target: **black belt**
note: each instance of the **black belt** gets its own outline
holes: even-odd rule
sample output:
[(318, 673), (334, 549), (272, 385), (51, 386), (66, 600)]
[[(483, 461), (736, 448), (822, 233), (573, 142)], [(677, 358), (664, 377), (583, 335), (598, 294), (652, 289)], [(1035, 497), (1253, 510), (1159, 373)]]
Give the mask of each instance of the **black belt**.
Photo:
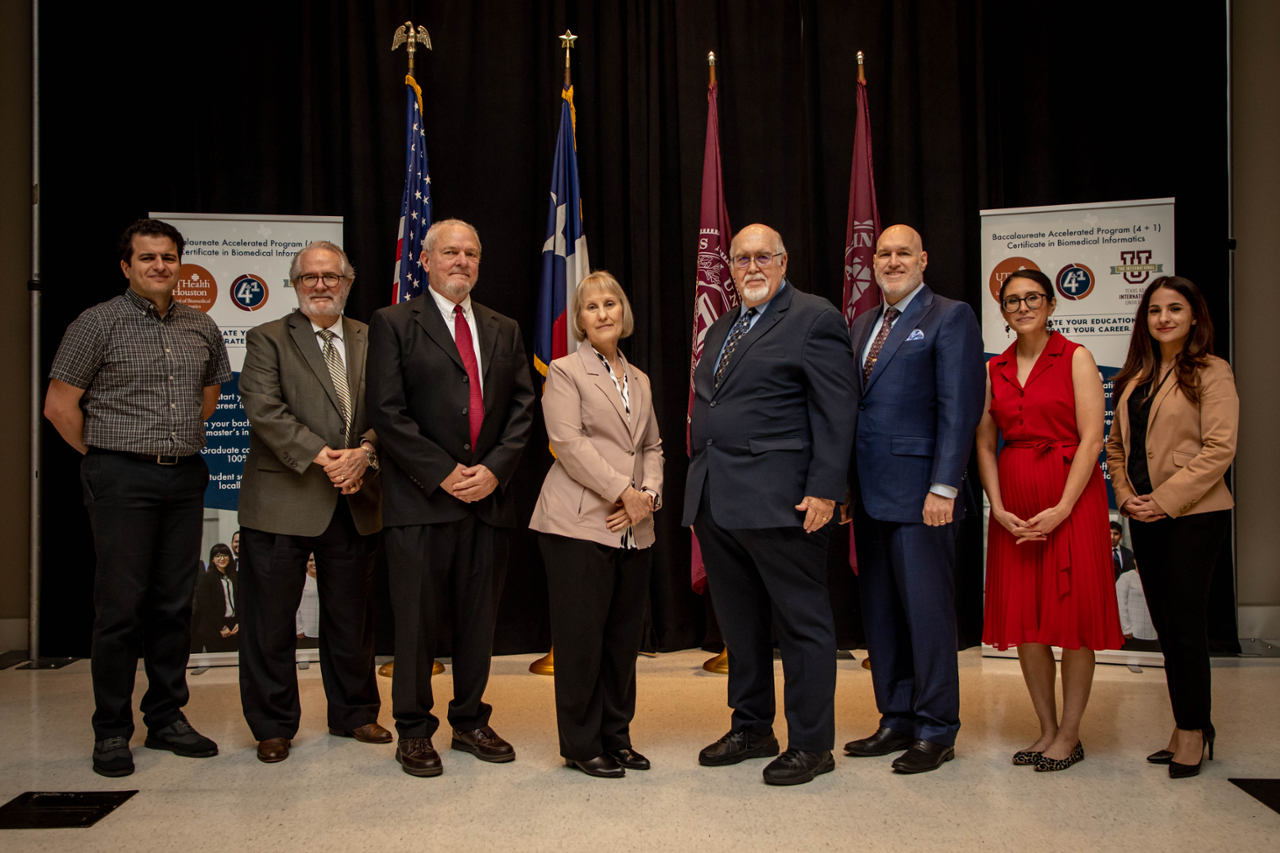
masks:
[(128, 451), (113, 450), (89, 446), (88, 453), (103, 453), (123, 456), (142, 461), (160, 465), (169, 466), (176, 465), (183, 461), (193, 459), (197, 454), (183, 456), (175, 455), (147, 454)]

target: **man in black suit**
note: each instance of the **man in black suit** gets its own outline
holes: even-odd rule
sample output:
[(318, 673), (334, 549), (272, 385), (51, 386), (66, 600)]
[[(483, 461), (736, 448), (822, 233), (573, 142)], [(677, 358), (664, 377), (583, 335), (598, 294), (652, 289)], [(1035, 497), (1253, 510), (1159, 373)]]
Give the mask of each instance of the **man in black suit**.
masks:
[(844, 317), (826, 300), (797, 290), (786, 281), (787, 255), (779, 233), (764, 225), (751, 225), (736, 234), (731, 246), (732, 273), (741, 299), (740, 311), (723, 314), (707, 332), (705, 357), (695, 373), (695, 403), (691, 418), (691, 452), (683, 524), (695, 527), (711, 585), (716, 616), (729, 650), (729, 704), (733, 709), (731, 732), (700, 752), (699, 763), (716, 767), (780, 753), (772, 730), (775, 702), (771, 625), (776, 628), (784, 669), (789, 748), (763, 771), (766, 784), (801, 784), (833, 769), (836, 636), (827, 585), (828, 528), (837, 502), (845, 498), (854, 424), (848, 414), (855, 395), (852, 352)]
[(395, 625), (396, 665), (392, 691), (394, 715), (399, 736), (396, 758), (406, 772), (416, 776), (439, 776), (443, 766), (430, 740), (440, 723), (431, 712), (434, 702), (431, 682), (440, 608), (453, 608), (452, 654), (454, 697), (448, 710), (453, 749), (469, 752), (484, 761), (513, 761), (515, 750), (488, 725), (492, 708), (482, 701), (490, 666), (495, 618), (506, 563), (507, 531), (516, 521), (507, 487), (530, 435), (535, 394), (523, 339), (515, 321), (471, 301), (469, 294), (478, 276), (482, 248), (475, 228), (457, 219), (437, 222), (425, 234), (421, 262), (429, 277), (429, 290), (414, 299), (376, 311), (370, 324), (367, 381), (369, 409), (385, 460), (382, 474), (384, 539), (388, 560)]
[(1123, 528), (1117, 521), (1110, 522), (1112, 549), (1112, 558), (1116, 582), (1124, 572), (1136, 569), (1133, 552), (1121, 544), (1123, 533)]

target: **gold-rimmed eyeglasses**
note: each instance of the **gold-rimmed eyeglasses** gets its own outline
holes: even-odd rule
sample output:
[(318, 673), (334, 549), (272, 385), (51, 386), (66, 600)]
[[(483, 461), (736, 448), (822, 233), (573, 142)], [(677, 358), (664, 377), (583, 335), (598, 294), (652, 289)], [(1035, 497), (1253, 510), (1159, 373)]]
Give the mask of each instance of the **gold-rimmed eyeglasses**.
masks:
[(1019, 310), (1020, 305), (1024, 303), (1029, 310), (1037, 310), (1045, 302), (1046, 298), (1044, 294), (1039, 292), (1034, 292), (1021, 297), (1011, 295), (1007, 296), (1001, 301), (1001, 305), (1005, 313), (1011, 314)]

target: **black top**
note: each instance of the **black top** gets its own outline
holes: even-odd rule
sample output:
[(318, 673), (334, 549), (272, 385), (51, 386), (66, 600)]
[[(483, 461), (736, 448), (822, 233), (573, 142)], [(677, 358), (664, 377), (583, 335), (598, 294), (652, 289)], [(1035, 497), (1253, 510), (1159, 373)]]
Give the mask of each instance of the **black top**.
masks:
[(1130, 450), (1127, 462), (1127, 473), (1129, 481), (1137, 495), (1149, 495), (1153, 491), (1147, 460), (1146, 438), (1151, 410), (1155, 395), (1152, 389), (1153, 378), (1137, 387), (1130, 396), (1128, 402), (1128, 415), (1130, 423)]

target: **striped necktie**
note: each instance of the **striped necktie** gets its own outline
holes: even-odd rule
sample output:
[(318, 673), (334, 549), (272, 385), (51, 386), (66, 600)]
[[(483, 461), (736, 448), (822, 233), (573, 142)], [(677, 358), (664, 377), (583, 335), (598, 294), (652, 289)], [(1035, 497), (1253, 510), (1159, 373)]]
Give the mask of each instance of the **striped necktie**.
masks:
[(350, 444), (352, 421), (352, 405), (347, 375), (344, 363), (334, 343), (335, 333), (328, 328), (318, 332), (324, 341), (322, 353), (335, 389), (344, 423), (343, 448)]
[(723, 380), (735, 349), (741, 339), (750, 329), (752, 320), (758, 312), (756, 308), (749, 308), (735, 323), (731, 330), (715, 372), (715, 388), (718, 389)]

